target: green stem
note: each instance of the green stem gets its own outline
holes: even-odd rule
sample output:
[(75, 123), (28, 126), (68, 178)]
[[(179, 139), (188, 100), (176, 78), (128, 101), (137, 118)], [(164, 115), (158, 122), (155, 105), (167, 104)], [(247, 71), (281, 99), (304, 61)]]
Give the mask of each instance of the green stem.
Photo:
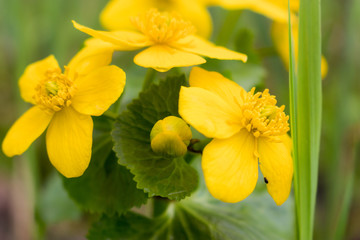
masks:
[(191, 139), (190, 143), (188, 147), (188, 151), (195, 153), (202, 153), (205, 146), (212, 140), (210, 139), (205, 139), (201, 140), (197, 139)]
[(142, 90), (148, 89), (150, 87), (154, 80), (157, 72), (155, 72), (157, 71), (151, 68), (150, 67), (147, 71), (144, 82), (143, 83)]
[(154, 197), (153, 200), (153, 216), (154, 218), (159, 216), (163, 214), (167, 209), (169, 205), (171, 202), (172, 201), (167, 198), (157, 197)]

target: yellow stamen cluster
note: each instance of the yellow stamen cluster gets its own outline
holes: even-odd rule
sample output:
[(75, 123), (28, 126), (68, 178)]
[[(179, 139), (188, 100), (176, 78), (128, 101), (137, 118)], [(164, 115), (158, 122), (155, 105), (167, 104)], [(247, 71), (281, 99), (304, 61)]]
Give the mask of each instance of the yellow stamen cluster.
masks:
[(62, 74), (60, 69), (53, 69), (47, 71), (43, 80), (35, 87), (36, 93), (33, 97), (37, 105), (41, 106), (45, 110), (55, 111), (59, 111), (66, 106), (69, 106), (71, 103), (71, 99), (73, 95), (73, 91), (74, 89), (72, 81)]
[(144, 14), (140, 16), (134, 17), (131, 20), (134, 26), (141, 32), (147, 36), (155, 43), (170, 43), (195, 33), (195, 27), (189, 22), (182, 19), (178, 14), (165, 12), (160, 13), (157, 9), (151, 9)]
[(285, 105), (278, 107), (276, 106), (277, 100), (276, 102), (275, 96), (269, 94), (269, 90), (267, 89), (263, 92), (259, 92), (254, 94), (256, 88), (252, 88), (251, 92), (248, 92), (244, 100), (244, 103), (242, 107), (242, 116), (243, 114), (242, 122), (243, 126), (256, 137), (266, 137), (277, 136), (285, 134), (289, 131), (289, 125), (288, 121), (289, 117), (284, 112)]

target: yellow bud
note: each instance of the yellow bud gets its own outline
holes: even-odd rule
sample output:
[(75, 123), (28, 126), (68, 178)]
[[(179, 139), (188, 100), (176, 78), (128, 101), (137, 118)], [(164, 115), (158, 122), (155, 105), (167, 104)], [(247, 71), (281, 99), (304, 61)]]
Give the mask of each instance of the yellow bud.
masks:
[(181, 118), (170, 116), (158, 121), (157, 121), (152, 130), (150, 136), (151, 143), (151, 147), (154, 152), (165, 156), (174, 157), (180, 157), (186, 154), (188, 146), (192, 137), (191, 131), (188, 125)]

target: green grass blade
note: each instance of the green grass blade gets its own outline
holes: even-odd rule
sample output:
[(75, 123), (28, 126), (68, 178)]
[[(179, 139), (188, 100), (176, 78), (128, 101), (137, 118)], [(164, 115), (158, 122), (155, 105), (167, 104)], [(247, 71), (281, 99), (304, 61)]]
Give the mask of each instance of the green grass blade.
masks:
[[(290, 108), (290, 114), (291, 134), (293, 142), (293, 150), (294, 172), (294, 183), (295, 201), (296, 205), (295, 210), (295, 216), (299, 215), (298, 210), (298, 202), (299, 202), (297, 193), (299, 192), (298, 187), (298, 172), (297, 167), (298, 169), (297, 146), (297, 142), (298, 136), (296, 124), (297, 124), (296, 118), (297, 108), (297, 85), (296, 72), (294, 52), (293, 42), (291, 18), (290, 9), (290, 0), (288, 0), (288, 22), (289, 44), (289, 86)], [(299, 233), (299, 226), (297, 217), (295, 222), (296, 226), (295, 228), (297, 233)]]
[[(317, 186), (319, 154), (320, 142), (322, 104), (321, 81), (321, 53), (320, 0), (300, 0), (299, 24), (298, 69), (297, 79), (295, 75), (294, 60), (290, 65), (291, 69), (290, 74), (290, 89), (291, 123), (294, 151), (294, 189), (295, 193), (298, 239), (312, 239), (313, 233), (314, 216)], [(290, 50), (292, 45), (290, 37)], [(291, 59), (293, 60), (293, 51), (291, 51), (292, 55)]]

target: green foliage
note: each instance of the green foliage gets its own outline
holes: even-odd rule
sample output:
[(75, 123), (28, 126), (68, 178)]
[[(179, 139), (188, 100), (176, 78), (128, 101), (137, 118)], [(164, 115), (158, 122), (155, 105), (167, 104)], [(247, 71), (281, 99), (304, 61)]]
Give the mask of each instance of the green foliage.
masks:
[(38, 203), (39, 214), (42, 220), (47, 224), (51, 224), (66, 220), (72, 220), (79, 219), (81, 215), (80, 209), (76, 205), (69, 197), (63, 186), (60, 176), (54, 172), (49, 178), (43, 190)]
[(70, 195), (82, 208), (91, 212), (111, 214), (117, 213), (120, 214), (135, 206), (139, 206), (147, 200), (146, 194), (143, 191), (136, 188), (136, 183), (132, 180), (133, 176), (125, 167), (118, 164), (115, 154), (112, 150), (113, 146), (110, 133), (110, 128), (111, 124), (100, 118), (95, 123), (95, 128), (100, 129), (94, 138), (92, 158), (89, 167), (81, 177), (68, 179), (63, 177), (64, 185)]
[(187, 164), (183, 158), (177, 158), (165, 157), (154, 153), (151, 148), (150, 143), (150, 133), (152, 128), (157, 121), (171, 115), (179, 117), (178, 112), (178, 97), (181, 86), (186, 84), (184, 75), (176, 77), (169, 77), (158, 85), (152, 85), (149, 89), (142, 92), (132, 103), (128, 105), (128, 110), (121, 114), (115, 123), (114, 129), (112, 133), (113, 139), (115, 143), (114, 150), (119, 158), (119, 163), (127, 167), (135, 175), (134, 179), (137, 183), (137, 187), (148, 193), (150, 197), (156, 196), (166, 197), (173, 200), (180, 200), (187, 196), (196, 189), (198, 182), (198, 177), (197, 173), (192, 167)]
[(98, 221), (93, 224), (88, 234), (88, 239), (92, 240), (109, 239), (130, 239), (134, 240), (149, 239), (172, 239), (176, 240), (180, 239), (209, 240), (207, 239), (220, 240), (226, 239), (230, 240), (237, 239), (257, 240), (266, 239), (283, 240), (293, 239), (293, 231), (292, 202), (289, 201), (280, 207), (276, 206), (271, 199), (266, 191), (255, 192), (247, 199), (239, 203), (234, 204), (224, 203), (215, 199), (205, 190), (205, 186), (202, 187), (190, 197), (180, 202), (174, 202), (170, 201), (166, 210), (159, 216), (152, 218), (148, 218), (132, 212), (129, 212), (122, 216), (104, 216)]
[(240, 29), (236, 36), (235, 47), (238, 52), (246, 53), (248, 57), (248, 59), (247, 63), (256, 63), (256, 64), (260, 63), (260, 58), (254, 46), (254, 36), (253, 32), (249, 29), (245, 28), (241, 29)]

